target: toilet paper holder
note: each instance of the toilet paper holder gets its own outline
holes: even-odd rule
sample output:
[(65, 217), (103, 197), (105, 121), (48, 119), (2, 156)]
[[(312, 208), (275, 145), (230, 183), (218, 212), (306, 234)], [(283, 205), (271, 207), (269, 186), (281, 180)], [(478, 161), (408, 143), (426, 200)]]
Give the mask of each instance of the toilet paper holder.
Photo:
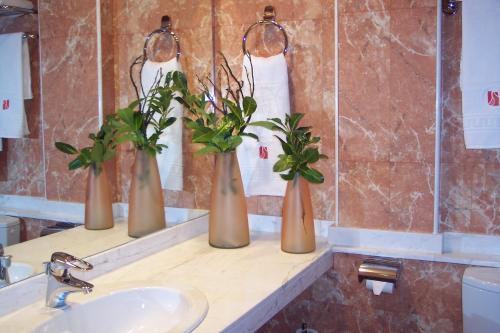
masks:
[(359, 265), (358, 270), (358, 281), (361, 282), (366, 279), (386, 282), (393, 283), (396, 287), (396, 283), (399, 277), (401, 266), (401, 262), (395, 259), (381, 258), (367, 258)]

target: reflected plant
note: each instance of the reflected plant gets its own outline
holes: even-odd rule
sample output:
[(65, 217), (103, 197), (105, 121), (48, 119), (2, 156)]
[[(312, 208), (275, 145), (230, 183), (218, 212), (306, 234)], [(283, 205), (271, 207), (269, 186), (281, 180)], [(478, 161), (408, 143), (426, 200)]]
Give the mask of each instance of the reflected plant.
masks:
[(305, 114), (295, 112), (292, 116), (286, 115), (284, 123), (280, 118), (271, 118), (266, 121), (259, 121), (251, 123), (249, 125), (264, 127), (270, 130), (279, 132), (283, 134), (285, 139), (277, 135), (274, 136), (280, 141), (284, 153), (279, 155), (278, 160), (273, 167), (273, 172), (284, 172), (289, 171), (280, 175), (285, 181), (293, 180), (297, 173), (310, 182), (318, 184), (324, 182), (324, 177), (322, 173), (309, 166), (322, 159), (326, 159), (327, 156), (319, 153), (319, 148), (315, 145), (320, 141), (320, 137), (314, 137), (310, 131), (311, 127), (300, 127), (299, 124)]
[[(185, 76), (181, 75), (174, 79), (176, 89), (181, 95), (175, 98), (185, 107), (192, 117), (185, 117), (184, 120), (187, 128), (191, 129), (193, 133), (192, 143), (199, 143), (205, 145), (194, 154), (233, 152), (241, 144), (245, 136), (258, 140), (256, 134), (244, 132), (257, 108), (257, 104), (254, 98), (254, 88), (253, 65), (249, 70), (245, 68), (248, 85), (248, 94), (244, 90), (245, 81), (237, 79), (224, 54), (220, 53), (223, 59), (218, 76), (225, 79), (226, 88), (222, 89), (208, 77), (203, 80), (199, 78), (200, 90), (199, 94), (193, 94), (188, 88)], [(215, 96), (211, 93), (213, 89)]]
[(137, 58), (130, 68), (130, 75), (138, 98), (128, 106), (117, 111), (118, 124), (118, 128), (117, 132), (118, 136), (117, 142), (120, 143), (129, 141), (133, 143), (136, 149), (140, 150), (144, 150), (153, 155), (157, 153), (161, 153), (162, 149), (167, 148), (166, 144), (158, 144), (157, 142), (163, 131), (175, 122), (177, 118), (168, 116), (172, 109), (170, 105), (174, 97), (174, 81), (179, 81), (179, 76), (183, 74), (177, 71), (171, 72), (164, 75), (159, 71), (155, 79), (152, 87), (146, 95), (143, 90), (144, 99), (139, 97), (138, 89), (132, 77), (132, 69), (137, 63)]
[(116, 135), (118, 131), (116, 124), (117, 124), (117, 118), (113, 115), (108, 115), (106, 120), (97, 133), (91, 133), (88, 137), (92, 140), (93, 144), (90, 146), (79, 149), (76, 148), (70, 144), (62, 142), (56, 142), (55, 147), (62, 152), (69, 155), (77, 155), (75, 159), (68, 164), (68, 169), (73, 170), (80, 168), (85, 168), (92, 166), (96, 168), (97, 172), (100, 172), (103, 163), (114, 158), (116, 154), (116, 147), (118, 143), (116, 139)]

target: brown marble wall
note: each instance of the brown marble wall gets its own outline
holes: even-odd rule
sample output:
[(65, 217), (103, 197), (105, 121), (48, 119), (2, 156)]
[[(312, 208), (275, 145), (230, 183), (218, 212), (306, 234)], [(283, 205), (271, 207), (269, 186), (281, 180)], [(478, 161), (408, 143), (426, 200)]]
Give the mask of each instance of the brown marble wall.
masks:
[[(283, 25), (289, 39), (289, 51), (286, 56), (289, 73), (289, 83), (291, 103), (291, 111), (305, 113), (304, 123), (313, 127), (313, 133), (322, 137), (320, 150), (330, 158), (317, 164), (317, 168), (323, 172), (326, 180), (324, 184), (312, 186), (315, 218), (333, 220), (335, 216), (335, 148), (334, 69), (334, 0), (258, 1), (230, 0), (215, 0), (215, 50), (223, 52), (240, 75), (240, 71), (243, 58), (241, 39), (249, 26), (262, 18), (265, 5), (271, 5), (275, 7), (278, 22)], [(251, 53), (260, 56), (267, 56), (281, 52), (283, 45), (283, 36), (275, 29), (256, 28), (249, 36), (247, 48)], [(282, 198), (269, 196), (248, 197), (249, 213), (268, 215), (281, 215)], [(217, 57), (217, 64), (221, 59)]]
[(452, 333), (462, 332), (461, 291), (461, 279), (466, 266), (453, 264), (407, 260), (402, 260), (402, 271), (398, 285), (393, 294), (384, 294), (376, 296), (357, 280), (357, 267), (364, 257), (359, 255), (335, 254), (333, 266), (330, 270), (262, 327), (258, 332), (293, 332), (301, 326), (302, 322), (306, 322), (321, 333), (344, 333), (367, 332), (374, 333), (397, 332)]
[(44, 134), (46, 190), (46, 197), (51, 200), (72, 201), (83, 201), (85, 190), (85, 171), (81, 169), (74, 171), (67, 171), (67, 164), (72, 158), (55, 149), (54, 142), (59, 141), (69, 142), (75, 146), (80, 147), (89, 144), (88, 133), (97, 131), (98, 125), (96, 40), (96, 14), (95, 1), (91, 0), (77, 1), (55, 1), (41, 0), (39, 6), (41, 64)]
[(339, 151), (340, 158), (339, 183), (339, 222), (341, 226), (408, 231), (431, 232), (433, 225), (433, 197), (435, 124), (434, 107), (435, 94), (436, 16), (435, 1), (413, 1), (365, 0), (361, 1), (339, 0)]
[(461, 104), (460, 75), (461, 41), (461, 9), (456, 16), (443, 16), (443, 117), (441, 142), (442, 146), (441, 165), (441, 230), (446, 231), (500, 235), (500, 203), (498, 197), (500, 190), (500, 149), (482, 150), (465, 150)]
[(77, 1), (56, 1), (40, 0), (34, 2), (38, 9), (38, 15), (31, 15), (13, 18), (0, 18), (0, 32), (22, 31), (39, 33), (39, 39), (30, 41), (31, 65), (34, 99), (28, 102), (27, 113), (31, 135), (25, 139), (7, 140), (5, 152), (0, 152), (0, 193), (35, 196), (44, 196), (51, 200), (72, 201), (83, 201), (85, 188), (84, 170), (68, 171), (67, 164), (71, 158), (57, 151), (54, 146), (54, 141), (65, 141), (80, 147), (88, 143), (88, 133), (96, 130), (98, 126), (97, 97), (96, 28), (95, 0)]
[[(3, 151), (0, 151), (0, 193), (7, 194), (27, 195), (34, 196), (43, 196), (45, 193), (45, 183), (42, 158), (43, 154), (42, 125), (41, 119), (40, 96), (40, 73), (38, 39), (28, 39), (30, 53), (33, 99), (25, 101), (25, 106), (30, 134), (28, 137), (21, 139), (3, 139)], [(38, 17), (35, 15), (26, 15), (19, 17), (0, 17), (0, 33), (22, 32), (33, 33), (37, 33), (38, 29)], [(34, 1), (35, 8), (38, 2)]]

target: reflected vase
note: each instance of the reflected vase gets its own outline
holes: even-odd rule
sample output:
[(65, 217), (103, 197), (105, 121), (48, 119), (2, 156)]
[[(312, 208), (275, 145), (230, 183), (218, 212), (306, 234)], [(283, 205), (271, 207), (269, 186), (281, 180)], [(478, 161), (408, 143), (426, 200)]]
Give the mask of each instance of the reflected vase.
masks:
[(282, 251), (290, 253), (307, 253), (315, 251), (315, 235), (313, 213), (311, 196), (308, 182), (297, 173), (292, 181), (288, 181), (285, 195), (283, 203), (282, 217), (281, 246)]
[(136, 150), (135, 159), (132, 169), (132, 177), (129, 198), (128, 227), (128, 233), (130, 237), (141, 237), (160, 230), (164, 229), (166, 225), (163, 200), (160, 177), (156, 156), (149, 153), (143, 150)]
[(104, 167), (98, 168), (94, 165), (91, 165), (88, 169), (87, 185), (85, 201), (85, 211), (84, 224), (86, 229), (93, 230), (102, 230), (112, 228), (114, 224), (112, 206), (112, 199), (110, 187), (106, 171)]
[(243, 247), (248, 245), (250, 241), (247, 208), (243, 185), (237, 156), (235, 152), (219, 153), (216, 156), (215, 167), (212, 182), (209, 222), (209, 244), (214, 247), (227, 249)]

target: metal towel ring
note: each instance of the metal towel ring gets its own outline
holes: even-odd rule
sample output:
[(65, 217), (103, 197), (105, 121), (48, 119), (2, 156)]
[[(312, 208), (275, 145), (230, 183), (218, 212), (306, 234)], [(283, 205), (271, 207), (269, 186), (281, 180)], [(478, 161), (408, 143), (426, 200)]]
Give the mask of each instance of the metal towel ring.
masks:
[(157, 34), (167, 34), (171, 36), (174, 40), (176, 45), (177, 52), (176, 50), (176, 58), (178, 61), (181, 53), (179, 37), (172, 31), (171, 30), (171, 21), (169, 16), (167, 15), (166, 15), (162, 17), (161, 22), (161, 28), (153, 31), (146, 37), (143, 49), (143, 60), (144, 62), (148, 59), (147, 54), (147, 50), (148, 44), (152, 37)]
[(260, 25), (267, 25), (271, 24), (277, 27), (282, 33), (284, 38), (285, 46), (282, 52), (285, 56), (288, 50), (288, 37), (285, 30), (281, 25), (276, 22), (275, 16), (275, 10), (273, 6), (266, 6), (264, 10), (264, 14), (263, 19), (258, 21), (250, 26), (245, 33), (243, 37), (242, 43), (242, 47), (244, 54), (251, 54), (246, 50), (246, 45), (247, 37), (249, 33), (255, 26)]

